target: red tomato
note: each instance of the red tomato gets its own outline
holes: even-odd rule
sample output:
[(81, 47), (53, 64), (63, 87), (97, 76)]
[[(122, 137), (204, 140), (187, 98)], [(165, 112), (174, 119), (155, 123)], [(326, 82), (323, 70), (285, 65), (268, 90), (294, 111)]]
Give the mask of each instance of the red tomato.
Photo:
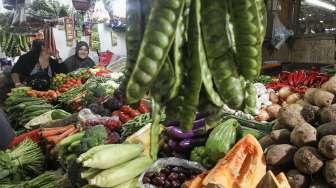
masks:
[(130, 106), (126, 105), (125, 105), (121, 107), (120, 111), (126, 114), (130, 114), (133, 110)]
[(137, 110), (132, 109), (132, 110), (128, 115), (133, 118), (134, 118), (140, 115), (141, 113)]
[(120, 112), (119, 117), (120, 121), (124, 123), (129, 122), (127, 121), (131, 120), (130, 116), (129, 116), (126, 114), (122, 112)]

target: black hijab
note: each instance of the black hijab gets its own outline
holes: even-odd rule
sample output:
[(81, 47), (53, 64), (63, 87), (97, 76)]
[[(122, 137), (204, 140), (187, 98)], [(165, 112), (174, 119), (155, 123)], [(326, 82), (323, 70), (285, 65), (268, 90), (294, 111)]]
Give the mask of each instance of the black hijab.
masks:
[(85, 59), (80, 58), (78, 54), (81, 47), (85, 46), (88, 50), (89, 49), (89, 45), (85, 42), (83, 41), (79, 41), (76, 46), (76, 50), (75, 55), (72, 56), (65, 60), (65, 62), (64, 62), (67, 68), (67, 71), (70, 72), (74, 71), (80, 68), (90, 68), (94, 66), (95, 66), (95, 64), (93, 60), (89, 57), (83, 58)]

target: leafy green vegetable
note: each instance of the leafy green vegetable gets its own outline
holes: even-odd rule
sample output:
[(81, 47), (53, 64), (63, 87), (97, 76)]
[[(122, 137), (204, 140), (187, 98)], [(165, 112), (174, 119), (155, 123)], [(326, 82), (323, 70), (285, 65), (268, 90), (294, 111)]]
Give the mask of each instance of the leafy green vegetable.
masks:
[(195, 147), (191, 152), (190, 156), (190, 160), (197, 162), (201, 164), (205, 167), (208, 168), (212, 167), (214, 163), (210, 160), (208, 155), (207, 154), (205, 146), (198, 146), (200, 147)]
[(124, 140), (131, 135), (139, 130), (147, 124), (152, 122), (152, 120), (149, 113), (144, 113), (146, 114), (142, 114), (136, 117), (132, 120), (129, 121), (122, 126), (121, 136), (122, 140)]
[(78, 154), (81, 154), (86, 152), (87, 151), (91, 148), (96, 146), (101, 145), (105, 143), (108, 137), (108, 135), (104, 126), (102, 125), (97, 125), (86, 130), (84, 135), (80, 142), (80, 150)]
[(27, 171), (32, 172), (38, 175), (41, 171), (44, 159), (44, 157), (41, 150), (37, 144), (30, 140), (25, 140), (16, 147), (16, 148), (12, 150), (0, 151), (0, 180), (6, 179), (11, 180), (14, 176), (18, 177), (18, 176), (23, 178)]

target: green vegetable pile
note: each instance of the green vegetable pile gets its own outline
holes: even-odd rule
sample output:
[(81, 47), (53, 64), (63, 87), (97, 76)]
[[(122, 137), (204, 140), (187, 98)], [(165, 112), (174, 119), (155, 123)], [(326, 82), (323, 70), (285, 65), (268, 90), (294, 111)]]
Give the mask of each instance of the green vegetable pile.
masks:
[(39, 174), (41, 172), (44, 159), (42, 152), (37, 144), (30, 140), (24, 140), (24, 141), (17, 146), (17, 147), (12, 150), (0, 151), (0, 184), (2, 182), (11, 183), (19, 180), (23, 180), (27, 175), (35, 174)]
[(190, 156), (190, 160), (198, 162), (203, 165), (207, 168), (210, 168), (217, 163), (218, 160), (224, 157), (226, 153), (230, 150), (237, 141), (242, 138), (248, 134), (252, 135), (258, 139), (259, 139), (265, 135), (263, 131), (247, 127), (241, 125), (238, 120), (231, 118), (228, 119), (224, 117), (212, 123), (214, 127), (209, 136), (204, 146), (195, 147), (191, 152)]
[(141, 8), (142, 0), (128, 0), (127, 5), (127, 28), (126, 36), (128, 59), (126, 75), (128, 82), (126, 88), (126, 95), (129, 103), (136, 103), (148, 93), (154, 98), (153, 123), (151, 134), (152, 144), (152, 158), (156, 157), (156, 150), (153, 146), (157, 145), (158, 126), (159, 120), (157, 118), (164, 108), (168, 119), (176, 120), (181, 122), (181, 127), (185, 130), (191, 130), (198, 108), (202, 109), (201, 102), (205, 104), (212, 103), (213, 106), (221, 107), (225, 104), (234, 109), (244, 110), (249, 113), (253, 113), (256, 105), (256, 90), (251, 82), (259, 75), (261, 66), (261, 49), (265, 33), (266, 23), (266, 11), (264, 1), (260, 0), (231, 0), (227, 1), (217, 0), (209, 0), (205, 1), (197, 0), (159, 0), (146, 4), (147, 9)]
[(121, 139), (124, 140), (131, 135), (136, 132), (149, 123), (153, 122), (152, 121), (152, 120), (149, 113), (144, 113), (146, 114), (142, 114), (136, 117), (132, 120), (128, 121), (127, 123), (123, 124), (121, 132)]
[(8, 117), (14, 129), (18, 129), (20, 128), (34, 118), (47, 112), (55, 108), (54, 107), (54, 106), (50, 104), (45, 100), (40, 98), (36, 98), (27, 96), (26, 93), (28, 88), (24, 87), (22, 88), (13, 89), (6, 100), (4, 104), (5, 104), (6, 113), (8, 114)]

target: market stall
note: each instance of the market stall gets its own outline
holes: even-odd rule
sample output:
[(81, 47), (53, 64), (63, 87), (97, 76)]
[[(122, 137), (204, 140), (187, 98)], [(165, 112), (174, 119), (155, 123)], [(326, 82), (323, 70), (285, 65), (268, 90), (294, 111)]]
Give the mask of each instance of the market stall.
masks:
[[(56, 74), (48, 84), (38, 80), (31, 85), (13, 88), (4, 102), (3, 106), (16, 135), (6, 151), (0, 151), (0, 188), (18, 187), (41, 188), (65, 187), (172, 188), (179, 187), (192, 188), (213, 187), (268, 188), (335, 187), (336, 140), (335, 108), (336, 82), (334, 66), (298, 68), (269, 75), (263, 73), (262, 55), (267, 25), (267, 9), (264, 1), (178, 0), (159, 0), (154, 2), (145, 0), (128, 0), (127, 5), (126, 33), (127, 58), (110, 63), (101, 63), (91, 68), (83, 68), (67, 73)], [(47, 40), (51, 48), (55, 46), (52, 37)], [(70, 22), (64, 25), (75, 34)], [(88, 9), (95, 3), (82, 5)], [(26, 37), (17, 36), (16, 42)], [(20, 48), (27, 45), (19, 43)]]

